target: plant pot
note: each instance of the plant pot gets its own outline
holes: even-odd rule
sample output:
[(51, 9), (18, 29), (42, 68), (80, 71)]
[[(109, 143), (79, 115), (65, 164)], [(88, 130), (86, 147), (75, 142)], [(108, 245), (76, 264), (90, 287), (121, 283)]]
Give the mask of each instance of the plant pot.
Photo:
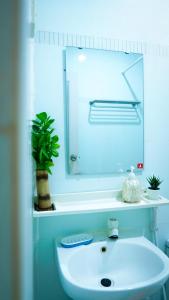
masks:
[(156, 189), (156, 190), (149, 188), (148, 188), (147, 192), (148, 190), (148, 195), (149, 199), (154, 200), (158, 200), (160, 196), (159, 194), (159, 190), (161, 189)]
[(52, 205), (49, 190), (48, 173), (46, 170), (36, 170), (36, 180), (37, 190), (38, 208), (41, 210), (47, 210), (51, 209)]

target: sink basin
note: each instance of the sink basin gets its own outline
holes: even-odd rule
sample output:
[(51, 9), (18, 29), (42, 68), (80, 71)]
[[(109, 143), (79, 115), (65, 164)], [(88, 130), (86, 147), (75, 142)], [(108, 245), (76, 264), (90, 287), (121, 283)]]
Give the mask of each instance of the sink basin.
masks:
[(95, 242), (89, 245), (66, 249), (61, 247), (57, 247), (57, 254), (60, 278), (64, 289), (68, 296), (75, 300), (127, 300), (142, 299), (156, 292), (165, 282), (169, 276), (169, 258), (158, 248), (144, 237), (133, 238), (119, 239), (115, 241), (110, 240)]

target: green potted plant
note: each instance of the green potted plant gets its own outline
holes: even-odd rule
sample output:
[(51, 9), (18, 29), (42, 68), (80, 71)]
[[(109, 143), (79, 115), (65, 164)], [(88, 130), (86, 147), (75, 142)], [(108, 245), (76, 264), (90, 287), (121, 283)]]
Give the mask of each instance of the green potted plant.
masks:
[(36, 165), (36, 174), (37, 196), (38, 201), (37, 206), (37, 210), (47, 210), (52, 209), (52, 204), (49, 189), (48, 178), (48, 174), (52, 174), (51, 169), (54, 166), (53, 157), (59, 157), (58, 149), (60, 146), (58, 143), (59, 137), (53, 134), (54, 130), (55, 129), (51, 127), (55, 120), (48, 116), (46, 112), (42, 112), (37, 114), (35, 119), (33, 120), (32, 129), (32, 155), (35, 161)]
[(154, 175), (153, 175), (149, 177), (148, 176), (147, 180), (150, 186), (148, 188), (148, 194), (149, 198), (153, 200), (157, 200), (159, 197), (159, 192), (160, 188), (159, 187), (162, 182), (160, 178)]

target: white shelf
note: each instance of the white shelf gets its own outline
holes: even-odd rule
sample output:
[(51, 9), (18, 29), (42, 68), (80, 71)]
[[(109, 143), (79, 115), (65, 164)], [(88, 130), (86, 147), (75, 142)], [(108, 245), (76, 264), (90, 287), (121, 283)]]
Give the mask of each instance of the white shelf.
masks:
[(105, 212), (125, 210), (137, 209), (157, 207), (164, 205), (169, 205), (169, 200), (161, 196), (158, 200), (150, 200), (145, 197), (142, 197), (141, 201), (137, 203), (127, 203), (123, 202), (120, 198), (120, 191), (114, 190), (107, 190), (109, 191), (91, 192), (74, 193), (64, 194), (58, 194), (52, 197), (52, 201), (53, 201), (57, 210), (51, 211), (33, 211), (33, 217), (45, 217), (61, 215), (66, 215), (84, 213), (90, 213)]

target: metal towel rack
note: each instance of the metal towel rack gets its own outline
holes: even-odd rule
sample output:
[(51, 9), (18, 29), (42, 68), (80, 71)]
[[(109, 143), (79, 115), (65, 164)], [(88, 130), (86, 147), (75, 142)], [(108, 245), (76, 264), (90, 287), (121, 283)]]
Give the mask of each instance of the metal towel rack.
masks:
[(117, 123), (121, 124), (125, 123), (132, 124), (139, 124), (141, 121), (140, 115), (138, 111), (138, 107), (141, 102), (142, 101), (124, 100), (94, 100), (89, 102), (90, 107), (89, 112), (89, 122), (92, 123)]

